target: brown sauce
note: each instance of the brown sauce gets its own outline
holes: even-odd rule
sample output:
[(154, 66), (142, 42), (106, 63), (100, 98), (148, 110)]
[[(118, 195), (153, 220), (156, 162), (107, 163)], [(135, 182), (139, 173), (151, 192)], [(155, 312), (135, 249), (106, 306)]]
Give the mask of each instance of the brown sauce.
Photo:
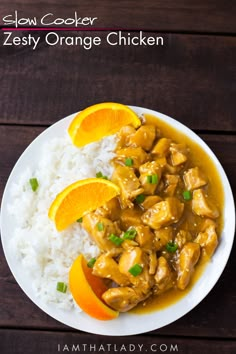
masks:
[(151, 296), (145, 301), (137, 305), (134, 309), (130, 310), (130, 312), (138, 314), (147, 313), (164, 309), (165, 308), (176, 303), (184, 297), (190, 292), (194, 285), (202, 275), (206, 266), (210, 259), (202, 257), (198, 263), (192, 276), (190, 283), (185, 290), (181, 290), (177, 288), (173, 288), (157, 296)]
[[(192, 166), (197, 166), (201, 168), (207, 176), (209, 180), (208, 195), (222, 212), (224, 204), (224, 195), (222, 183), (218, 172), (215, 165), (211, 159), (202, 148), (183, 133), (154, 116), (149, 115), (145, 115), (146, 123), (153, 124), (160, 130), (162, 136), (171, 139), (177, 143), (184, 143), (190, 148), (189, 159), (189, 164)], [(176, 288), (173, 288), (157, 296), (152, 296), (147, 299), (136, 306), (131, 312), (140, 314), (160, 310), (174, 304), (186, 296), (193, 286), (203, 274), (206, 266), (210, 258), (202, 256), (195, 268), (195, 270), (192, 276), (191, 281), (185, 290), (180, 290)], [(217, 221), (217, 233), (219, 238), (223, 227), (223, 217), (221, 212), (221, 215)], [(186, 208), (186, 214), (188, 211)]]

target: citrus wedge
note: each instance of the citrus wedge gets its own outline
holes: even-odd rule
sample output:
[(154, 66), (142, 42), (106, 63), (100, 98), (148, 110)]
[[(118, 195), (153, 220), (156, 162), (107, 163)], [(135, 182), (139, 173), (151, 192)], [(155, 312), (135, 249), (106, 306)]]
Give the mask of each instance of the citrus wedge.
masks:
[(92, 317), (101, 320), (110, 320), (115, 318), (119, 315), (118, 311), (113, 310), (104, 303), (101, 299), (102, 294), (108, 289), (101, 278), (97, 277), (92, 274), (92, 269), (87, 266), (87, 263), (83, 255), (79, 255), (72, 265), (69, 274), (69, 282), (70, 290), (75, 301), (79, 306), (82, 310)]
[(106, 136), (111, 135), (115, 133), (120, 130), (120, 128), (126, 125), (132, 125), (136, 128), (140, 126), (141, 122), (139, 118), (134, 111), (127, 106), (121, 104), (109, 102), (105, 102), (91, 106), (78, 113), (72, 121), (68, 129), (68, 132), (71, 138), (74, 145), (80, 147), (92, 142), (97, 141)]
[(80, 180), (72, 184), (65, 188), (62, 192), (57, 195), (55, 199), (52, 203), (49, 209), (48, 215), (51, 220), (55, 222), (56, 227), (59, 232), (63, 230), (87, 213), (92, 211), (103, 205), (111, 199), (118, 195), (120, 191), (119, 187), (115, 184), (108, 180), (100, 178), (88, 178), (90, 179)]

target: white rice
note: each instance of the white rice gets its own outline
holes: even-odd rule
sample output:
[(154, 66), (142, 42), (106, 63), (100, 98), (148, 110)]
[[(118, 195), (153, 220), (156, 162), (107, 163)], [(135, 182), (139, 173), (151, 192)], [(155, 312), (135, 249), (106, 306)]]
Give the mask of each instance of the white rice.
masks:
[[(11, 192), (12, 204), (8, 206), (9, 213), (14, 217), (16, 226), (15, 232), (12, 239), (12, 250), (20, 261), (24, 270), (33, 280), (32, 286), (37, 296), (45, 303), (55, 303), (61, 308), (70, 310), (75, 306), (69, 290), (64, 294), (56, 290), (57, 282), (64, 282), (68, 285), (68, 275), (70, 267), (77, 256), (82, 253), (88, 258), (95, 257), (99, 251), (97, 247), (91, 240), (89, 236), (79, 223), (75, 223), (62, 232), (58, 233), (53, 223), (48, 217), (48, 209), (57, 194), (67, 186), (77, 180), (94, 177), (98, 171), (111, 178), (112, 168), (110, 161), (114, 156), (113, 150), (116, 144), (115, 136), (106, 137), (102, 140), (78, 149), (72, 143), (66, 132), (64, 138), (55, 138), (44, 145), (37, 157), (38, 165), (33, 171), (29, 166), (19, 177), (18, 183), (13, 184)], [(37, 191), (33, 192), (29, 183), (29, 179), (34, 177), (38, 179), (39, 185)]]

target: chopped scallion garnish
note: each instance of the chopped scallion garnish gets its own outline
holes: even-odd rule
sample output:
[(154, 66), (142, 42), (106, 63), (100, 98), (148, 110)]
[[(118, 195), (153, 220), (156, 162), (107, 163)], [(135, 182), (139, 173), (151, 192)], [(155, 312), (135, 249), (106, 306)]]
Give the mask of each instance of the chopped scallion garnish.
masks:
[(192, 195), (191, 191), (187, 190), (185, 190), (185, 192), (184, 190), (182, 194), (184, 199), (184, 200), (188, 201), (192, 199)]
[(100, 171), (96, 173), (96, 178), (99, 178), (108, 179), (108, 177), (104, 175), (103, 175), (101, 171)]
[(158, 175), (157, 174), (153, 174), (152, 177), (152, 182), (150, 183), (154, 184), (157, 184), (158, 182)]
[(168, 242), (166, 245), (166, 250), (171, 253), (177, 252), (176, 251), (178, 247), (178, 244), (173, 242)]
[(123, 235), (123, 239), (125, 240), (129, 239), (127, 240), (133, 240), (135, 237), (137, 233), (138, 232), (134, 229), (129, 229), (131, 230), (127, 230)]
[(78, 223), (82, 223), (83, 219), (82, 217), (78, 219), (77, 220)]
[(147, 175), (147, 183), (152, 183), (152, 175)]
[(153, 184), (157, 184), (158, 182), (158, 175), (156, 174), (152, 174), (154, 175), (147, 175), (147, 183)]
[(138, 204), (142, 203), (145, 199), (145, 195), (143, 194), (139, 194), (141, 195), (138, 195), (135, 199)]
[(66, 293), (67, 289), (67, 285), (63, 282), (57, 282), (57, 288), (56, 286), (57, 291), (64, 293)]
[(96, 261), (96, 258), (92, 258), (88, 261), (87, 265), (89, 268), (93, 268), (94, 265)]
[(123, 239), (119, 237), (114, 234), (111, 234), (108, 239), (112, 242), (117, 246), (122, 245), (120, 244), (124, 241)]
[(97, 226), (98, 231), (103, 231), (104, 229), (104, 224), (102, 222), (98, 222), (96, 226)]
[(125, 163), (126, 166), (132, 166), (133, 164), (133, 159), (131, 158), (126, 158)]
[(30, 184), (33, 191), (35, 192), (37, 189), (39, 185), (37, 178), (31, 178), (29, 181)]
[(137, 276), (142, 273), (143, 269), (141, 265), (140, 264), (136, 264), (133, 266), (128, 270), (130, 274), (131, 274), (136, 277)]

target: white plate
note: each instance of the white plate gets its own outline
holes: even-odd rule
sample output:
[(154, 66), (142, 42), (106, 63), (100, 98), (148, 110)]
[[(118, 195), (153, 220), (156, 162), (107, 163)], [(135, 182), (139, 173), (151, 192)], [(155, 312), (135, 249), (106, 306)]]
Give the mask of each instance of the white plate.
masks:
[(91, 333), (116, 336), (137, 334), (146, 332), (160, 328), (173, 322), (183, 316), (195, 307), (210, 291), (216, 283), (223, 271), (229, 257), (233, 242), (235, 223), (235, 208), (231, 189), (227, 178), (221, 165), (216, 157), (210, 149), (198, 136), (185, 126), (173, 119), (161, 113), (138, 107), (132, 107), (138, 114), (145, 113), (156, 116), (160, 119), (165, 121), (188, 136), (200, 145), (208, 154), (216, 165), (224, 187), (225, 200), (224, 213), (224, 228), (221, 237), (221, 241), (212, 260), (207, 266), (203, 274), (188, 294), (176, 303), (166, 308), (151, 313), (143, 314), (135, 314), (129, 313), (120, 315), (117, 319), (107, 322), (95, 320), (84, 313), (78, 313), (70, 312), (59, 309), (52, 305), (46, 305), (36, 297), (34, 292), (31, 287), (31, 280), (24, 272), (21, 264), (15, 258), (11, 251), (9, 244), (13, 233), (14, 227), (7, 210), (7, 206), (10, 202), (10, 192), (11, 185), (28, 165), (34, 167), (38, 151), (40, 146), (49, 139), (56, 136), (60, 137), (67, 128), (74, 115), (69, 116), (61, 120), (46, 130), (35, 139), (24, 152), (14, 167), (6, 185), (2, 200), (1, 211), (1, 235), (4, 252), (10, 268), (16, 280), (28, 297), (39, 307), (49, 315), (59, 321), (71, 327)]

